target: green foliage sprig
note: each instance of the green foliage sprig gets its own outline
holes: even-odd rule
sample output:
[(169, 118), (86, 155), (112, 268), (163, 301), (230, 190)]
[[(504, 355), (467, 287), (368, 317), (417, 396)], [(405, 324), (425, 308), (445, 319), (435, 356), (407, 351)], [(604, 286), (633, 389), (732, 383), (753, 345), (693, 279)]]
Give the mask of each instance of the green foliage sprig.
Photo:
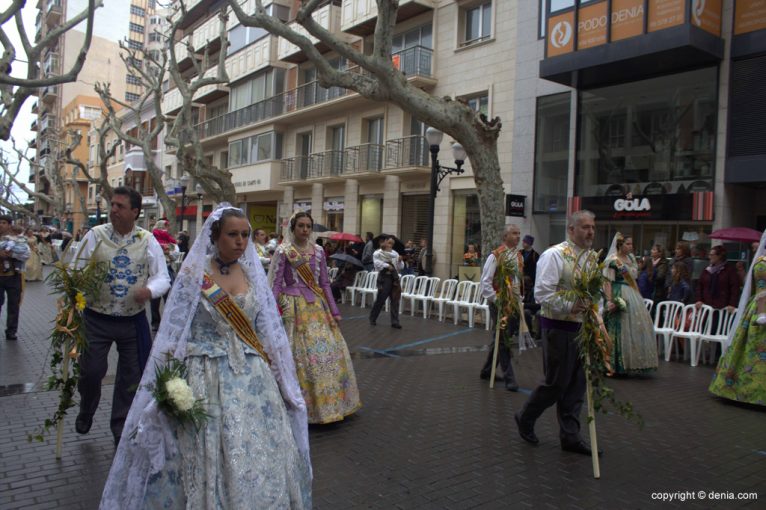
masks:
[[(575, 303), (580, 301), (586, 308), (581, 329), (576, 339), (584, 365), (584, 369), (591, 382), (594, 411), (608, 413), (607, 403), (621, 416), (643, 428), (643, 419), (630, 402), (622, 402), (616, 398), (614, 390), (606, 385), (605, 377), (612, 374), (611, 355), (613, 343), (609, 336), (598, 312), (598, 303), (605, 298), (604, 289), (605, 278), (603, 275), (604, 263), (598, 263), (601, 253), (585, 249), (575, 260), (576, 271), (573, 280), (572, 289), (558, 292), (557, 296), (564, 300)], [(595, 418), (588, 415), (588, 423)]]
[(45, 387), (47, 391), (55, 390), (59, 392), (59, 402), (56, 410), (51, 418), (47, 418), (36, 432), (28, 434), (28, 441), (43, 441), (50, 429), (58, 425), (65, 417), (68, 409), (74, 406), (74, 393), (80, 377), (79, 355), (87, 348), (83, 314), (87, 300), (97, 297), (108, 269), (108, 264), (91, 260), (81, 268), (70, 267), (61, 262), (57, 262), (46, 280), (52, 290), (51, 294), (58, 295), (55, 323), (50, 339), (52, 353), (50, 363), (51, 375), (48, 379)]

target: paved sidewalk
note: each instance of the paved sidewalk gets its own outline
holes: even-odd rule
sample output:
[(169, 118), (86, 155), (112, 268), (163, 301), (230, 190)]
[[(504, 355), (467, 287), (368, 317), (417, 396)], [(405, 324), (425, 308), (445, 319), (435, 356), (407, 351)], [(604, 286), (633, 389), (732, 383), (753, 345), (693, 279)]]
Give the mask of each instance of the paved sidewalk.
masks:
[[(607, 451), (601, 461), (602, 479), (593, 480), (589, 457), (562, 452), (558, 446), (558, 429), (554, 409), (547, 410), (535, 427), (542, 444), (535, 448), (519, 440), (512, 416), (541, 377), (541, 350), (529, 351), (514, 360), (522, 391), (510, 394), (498, 383), (493, 391), (478, 376), (490, 335), (487, 331), (404, 315), (402, 331), (391, 329), (383, 313), (374, 328), (365, 319), (369, 308), (341, 306), (345, 319), (341, 327), (352, 351), (364, 408), (344, 422), (310, 429), (314, 475), (314, 502), (317, 509), (378, 508), (651, 508), (659, 505), (651, 493), (694, 493), (665, 506), (684, 508), (764, 508), (766, 497), (766, 411), (740, 406), (711, 397), (705, 390), (714, 370), (709, 366), (689, 367), (687, 363), (662, 361), (656, 376), (609, 380), (621, 399), (631, 400), (647, 422), (642, 431), (614, 414), (597, 417), (600, 446)], [(82, 437), (73, 432), (74, 413), (67, 418), (63, 460), (55, 461), (53, 438), (44, 444), (26, 442), (25, 436), (54, 409), (56, 394), (22, 385), (39, 380), (46, 351), (45, 337), (55, 305), (42, 287), (29, 287), (23, 306), (19, 344), (0, 343), (0, 385), (6, 389), (0, 400), (0, 509), (31, 508), (96, 509), (113, 451), (108, 425), (110, 385), (104, 388), (104, 397), (90, 434)], [(710, 501), (709, 492), (757, 492), (757, 501)], [(699, 500), (697, 492), (705, 491), (706, 500)]]

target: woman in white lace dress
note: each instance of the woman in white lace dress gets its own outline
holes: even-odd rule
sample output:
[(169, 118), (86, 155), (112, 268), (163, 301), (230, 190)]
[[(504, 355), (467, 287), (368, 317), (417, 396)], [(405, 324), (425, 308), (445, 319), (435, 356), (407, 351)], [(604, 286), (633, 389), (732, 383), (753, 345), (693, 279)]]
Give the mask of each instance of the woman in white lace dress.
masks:
[[(196, 509), (311, 508), (311, 471), (308, 453), (306, 410), (297, 380), (288, 341), (257, 255), (249, 242), (250, 226), (241, 210), (229, 207), (217, 210), (208, 221), (182, 267), (169, 298), (151, 355), (161, 363), (167, 351), (184, 360), (188, 368), (187, 379), (195, 398), (203, 400), (209, 417), (199, 430), (190, 425), (183, 427), (160, 411), (149, 392), (154, 382), (154, 370), (148, 366), (125, 425), (126, 434), (118, 449), (101, 502), (101, 508), (192, 508)], [(253, 343), (243, 341), (242, 326), (221, 314), (219, 301), (200, 292), (204, 290), (221, 290), (243, 311), (258, 339)]]

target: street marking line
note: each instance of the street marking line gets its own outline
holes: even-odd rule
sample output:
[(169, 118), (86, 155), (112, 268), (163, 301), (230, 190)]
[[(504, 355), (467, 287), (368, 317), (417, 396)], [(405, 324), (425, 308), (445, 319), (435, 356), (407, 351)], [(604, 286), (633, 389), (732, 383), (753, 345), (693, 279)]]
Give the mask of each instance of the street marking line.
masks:
[(370, 352), (384, 356), (393, 358), (397, 358), (401, 357), (399, 355), (390, 353), (384, 350), (375, 349), (363, 346), (359, 346), (358, 349)]
[(477, 330), (469, 328), (466, 329), (433, 337), (406, 344), (390, 347), (392, 348), (385, 349), (386, 352), (395, 351), (429, 343), (435, 341), (444, 339), (460, 335), (471, 332), (475, 332)]

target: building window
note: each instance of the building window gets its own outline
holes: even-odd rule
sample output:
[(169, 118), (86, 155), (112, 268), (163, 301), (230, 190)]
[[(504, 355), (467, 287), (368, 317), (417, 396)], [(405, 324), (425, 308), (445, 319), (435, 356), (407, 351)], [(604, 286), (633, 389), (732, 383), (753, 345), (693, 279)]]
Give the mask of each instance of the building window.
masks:
[(125, 98), (126, 102), (130, 103), (134, 103), (140, 99), (140, 95), (135, 93), (127, 92), (126, 91)]
[(133, 57), (128, 57), (126, 60), (129, 65), (135, 68), (141, 68), (141, 67), (143, 63), (141, 59)]
[(571, 94), (567, 92), (554, 95), (539, 97), (537, 101), (535, 147), (533, 211), (537, 213), (562, 213), (566, 211), (569, 158), (569, 146)]
[(463, 261), (463, 256), (467, 249), (469, 244), (474, 244), (480, 251), (481, 243), (481, 223), (479, 201), (478, 196), (475, 192), (457, 191), (454, 195), (452, 214), (452, 223), (451, 258), (453, 265), (462, 265)]
[(143, 8), (139, 6), (131, 4), (130, 7), (130, 13), (141, 17), (145, 17), (145, 12)]
[(162, 42), (163, 38), (162, 34), (156, 31), (154, 31), (149, 34), (149, 42), (152, 43)]
[(227, 164), (231, 167), (239, 166), (277, 159), (281, 159), (282, 155), (282, 135), (273, 131), (238, 140), (230, 143), (228, 153), (228, 159)]
[(485, 92), (478, 95), (463, 98), (466, 102), (470, 108), (476, 111), (488, 116), (488, 94)]
[(135, 50), (139, 50), (143, 47), (143, 43), (140, 41), (135, 40), (131, 39), (128, 39), (128, 48)]
[(268, 71), (260, 73), (252, 78), (231, 87), (229, 111), (235, 111), (250, 105), (258, 103), (275, 95), (282, 92), (284, 87), (284, 70), (274, 68)]
[(539, 20), (538, 33), (538, 39), (544, 38), (546, 34), (546, 20), (548, 0), (539, 0), (539, 9), (538, 16)]
[(129, 24), (129, 30), (136, 33), (143, 34), (144, 32), (144, 26), (131, 22)]
[(460, 46), (466, 46), (490, 39), (492, 35), (492, 1), (485, 1), (480, 3), (474, 2), (470, 2), (462, 6), (460, 11), (462, 30)]
[(131, 85), (141, 85), (141, 79), (136, 76), (128, 74), (127, 76), (126, 74), (126, 82)]
[(576, 188), (576, 195), (584, 197), (665, 194), (683, 194), (691, 192), (713, 191), (717, 113), (717, 73), (715, 67), (635, 82), (628, 87), (616, 86), (584, 91), (580, 93)]

